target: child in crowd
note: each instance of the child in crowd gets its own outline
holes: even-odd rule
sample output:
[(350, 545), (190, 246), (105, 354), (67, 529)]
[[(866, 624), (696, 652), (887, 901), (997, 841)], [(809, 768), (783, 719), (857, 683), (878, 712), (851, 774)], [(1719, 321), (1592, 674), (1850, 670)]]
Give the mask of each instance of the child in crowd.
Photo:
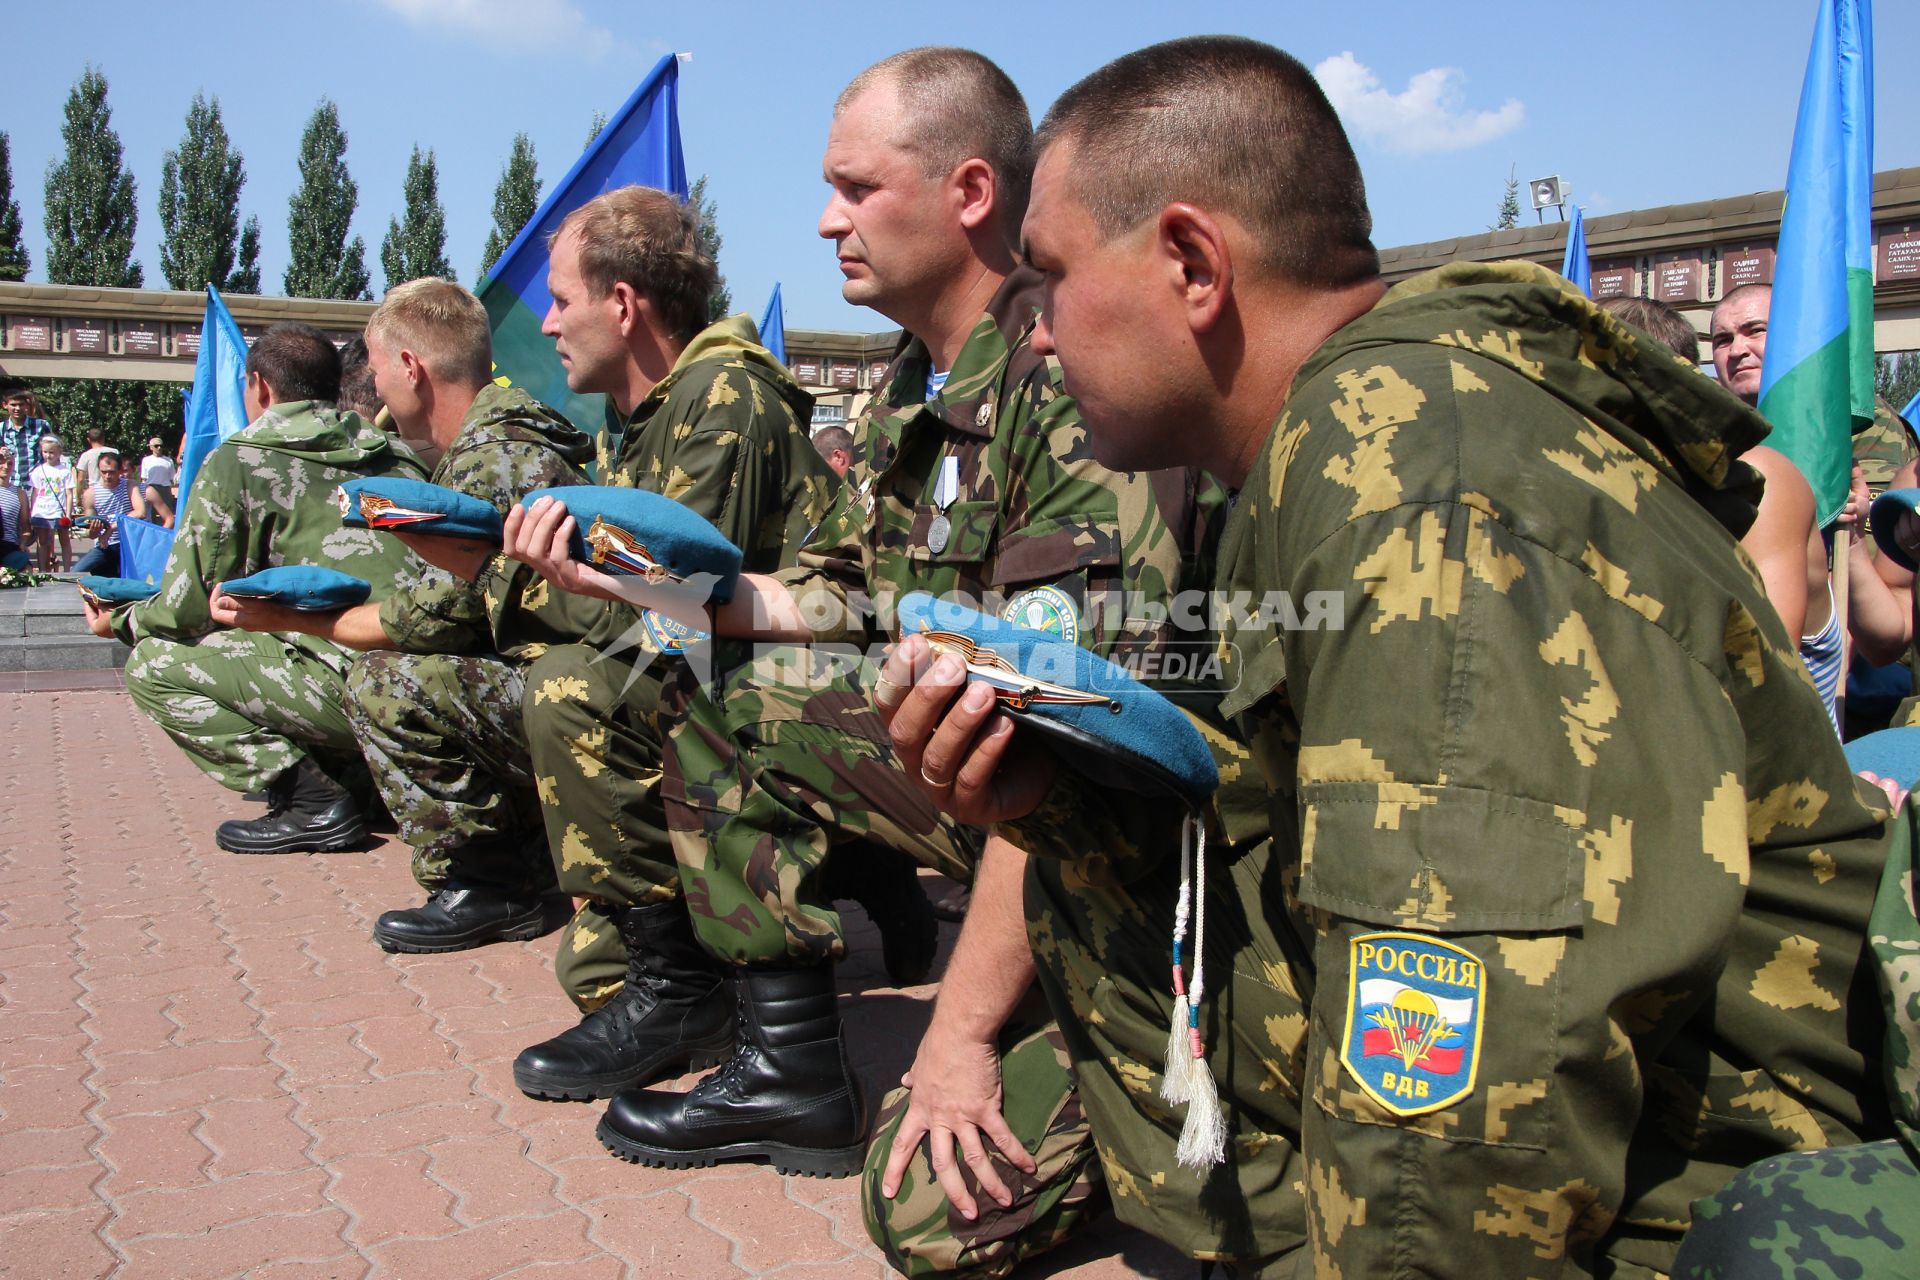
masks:
[(40, 440), (42, 462), (28, 476), (31, 495), (30, 523), (37, 536), (39, 569), (50, 573), (53, 544), (57, 538), (60, 555), (60, 572), (70, 571), (72, 565), (71, 530), (76, 497), (75, 468), (63, 458), (62, 441), (50, 435)]

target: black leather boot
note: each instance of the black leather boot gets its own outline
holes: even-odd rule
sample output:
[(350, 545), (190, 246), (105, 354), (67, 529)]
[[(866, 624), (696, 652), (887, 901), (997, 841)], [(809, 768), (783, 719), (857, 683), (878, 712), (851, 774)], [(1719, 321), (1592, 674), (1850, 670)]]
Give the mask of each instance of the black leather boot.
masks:
[(912, 859), (891, 849), (855, 842), (834, 847), (827, 858), (821, 886), (830, 900), (852, 900), (860, 905), (881, 935), (884, 965), (890, 981), (900, 987), (919, 985), (928, 981), (939, 945), (939, 922)]
[(268, 813), (254, 820), (229, 820), (216, 829), (216, 843), (221, 849), (242, 854), (270, 854), (300, 852), (336, 852), (359, 848), (366, 840), (366, 829), (359, 804), (349, 792), (326, 775), (310, 758), (305, 758), (273, 780), (268, 789)]
[(724, 1057), (733, 1044), (735, 1011), (726, 994), (724, 972), (697, 941), (684, 900), (622, 910), (615, 918), (627, 953), (627, 973), (620, 992), (563, 1034), (523, 1050), (513, 1065), (515, 1083), (528, 1096), (549, 1100), (605, 1098), (686, 1068), (703, 1069)]
[(527, 941), (541, 936), (545, 920), (545, 904), (541, 898), (517, 896), (483, 886), (466, 887), (449, 884), (433, 892), (423, 906), (382, 913), (371, 932), (374, 939), (385, 951), (411, 953), (443, 953), (473, 948), (495, 941)]
[(868, 1120), (858, 1083), (846, 1056), (830, 964), (798, 969), (747, 969), (738, 974), (740, 1040), (730, 1060), (686, 1094), (638, 1089), (615, 1096), (599, 1124), (597, 1135), (610, 1152), (632, 1162), (667, 1168), (704, 1167), (723, 1161), (765, 1157), (780, 1173), (830, 1177), (852, 1176), (863, 1167)]

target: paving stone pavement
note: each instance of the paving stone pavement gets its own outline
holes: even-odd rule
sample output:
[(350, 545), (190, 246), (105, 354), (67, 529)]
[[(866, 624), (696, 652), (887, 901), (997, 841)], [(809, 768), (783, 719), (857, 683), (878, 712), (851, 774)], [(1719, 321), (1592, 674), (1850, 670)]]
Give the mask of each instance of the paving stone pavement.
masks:
[[(378, 912), (417, 899), (405, 848), (388, 837), (369, 853), (252, 858), (217, 851), (212, 826), (250, 807), (206, 778), (116, 690), (1, 695), (0, 951), (0, 1277), (58, 1277), (463, 1280), (467, 1277), (883, 1277), (892, 1274), (864, 1238), (854, 1180), (786, 1179), (759, 1165), (674, 1173), (631, 1166), (607, 1156), (593, 1137), (596, 1107), (529, 1101), (511, 1083), (512, 1056), (573, 1021), (550, 975), (555, 937), (446, 956), (386, 955), (367, 936)], [(842, 1001), (855, 1058), (874, 1097), (909, 1064), (934, 988), (887, 988), (874, 935), (854, 910), (855, 956), (841, 968)], [(1196, 1267), (1147, 1237), (1110, 1223), (1019, 1276), (1192, 1276)]]

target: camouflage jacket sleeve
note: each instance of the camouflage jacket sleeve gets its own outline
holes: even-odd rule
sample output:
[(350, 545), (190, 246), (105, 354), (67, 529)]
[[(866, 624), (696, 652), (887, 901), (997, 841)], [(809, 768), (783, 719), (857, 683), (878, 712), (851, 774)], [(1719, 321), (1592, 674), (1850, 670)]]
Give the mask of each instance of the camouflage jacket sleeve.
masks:
[(187, 641), (217, 629), (208, 612), (213, 586), (246, 573), (253, 551), (253, 532), (246, 527), (245, 514), (249, 509), (241, 466), (235, 449), (227, 448), (210, 452), (199, 472), (185, 508), (180, 513), (166, 571), (153, 598), (114, 610), (113, 623), (116, 636), (129, 645), (149, 636)]
[(1836, 752), (1804, 751), (1806, 774), (1759, 795), (1740, 707), (1750, 683), (1802, 714), (1770, 727), (1818, 733), (1778, 622), (1755, 629), (1752, 578), (1696, 505), (1632, 453), (1535, 390), (1484, 377), (1439, 354), (1343, 374), (1295, 415), (1291, 406), (1241, 497), (1257, 536), (1245, 548), (1249, 582), (1297, 601), (1332, 592), (1335, 625), (1240, 636), (1246, 681), (1229, 702), (1259, 725), (1253, 748), (1273, 787), (1276, 835), (1298, 845), (1297, 927), (1313, 942), (1314, 993), (1306, 1047), (1303, 1145), (1317, 1270), (1349, 1276), (1586, 1274), (1628, 1236), (1616, 1257), (1663, 1239), (1669, 1255), (1685, 1225), (1688, 1183), (1773, 1151), (1845, 1139), (1846, 1125), (1815, 1116), (1859, 1104), (1824, 1090), (1819, 1077), (1844, 1057), (1846, 994), (1858, 981), (1859, 938), (1845, 920), (1874, 827)]
[[(770, 535), (777, 541), (785, 522), (786, 505), (778, 470), (778, 436), (793, 429), (793, 411), (776, 397), (766, 396), (749, 375), (730, 376), (719, 369), (697, 415), (673, 426), (675, 445), (665, 454), (668, 464), (659, 490), (708, 520), (751, 559)], [(746, 393), (737, 387), (746, 382)]]

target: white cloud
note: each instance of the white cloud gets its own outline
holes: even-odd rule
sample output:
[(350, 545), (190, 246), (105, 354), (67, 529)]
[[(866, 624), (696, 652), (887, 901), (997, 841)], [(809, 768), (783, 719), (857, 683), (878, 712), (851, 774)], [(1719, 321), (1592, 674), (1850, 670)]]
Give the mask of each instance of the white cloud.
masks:
[(565, 47), (593, 54), (604, 53), (613, 43), (612, 33), (591, 23), (573, 0), (376, 0), (381, 5), (416, 27), (444, 29), (504, 48)]
[(1463, 103), (1464, 73), (1453, 67), (1437, 67), (1414, 74), (1401, 94), (1388, 91), (1371, 69), (1358, 61), (1350, 51), (1323, 60), (1313, 72), (1347, 126), (1360, 137), (1395, 151), (1418, 154), (1454, 151), (1484, 143), (1520, 127), (1526, 112), (1520, 100), (1509, 98), (1496, 110), (1468, 110)]

